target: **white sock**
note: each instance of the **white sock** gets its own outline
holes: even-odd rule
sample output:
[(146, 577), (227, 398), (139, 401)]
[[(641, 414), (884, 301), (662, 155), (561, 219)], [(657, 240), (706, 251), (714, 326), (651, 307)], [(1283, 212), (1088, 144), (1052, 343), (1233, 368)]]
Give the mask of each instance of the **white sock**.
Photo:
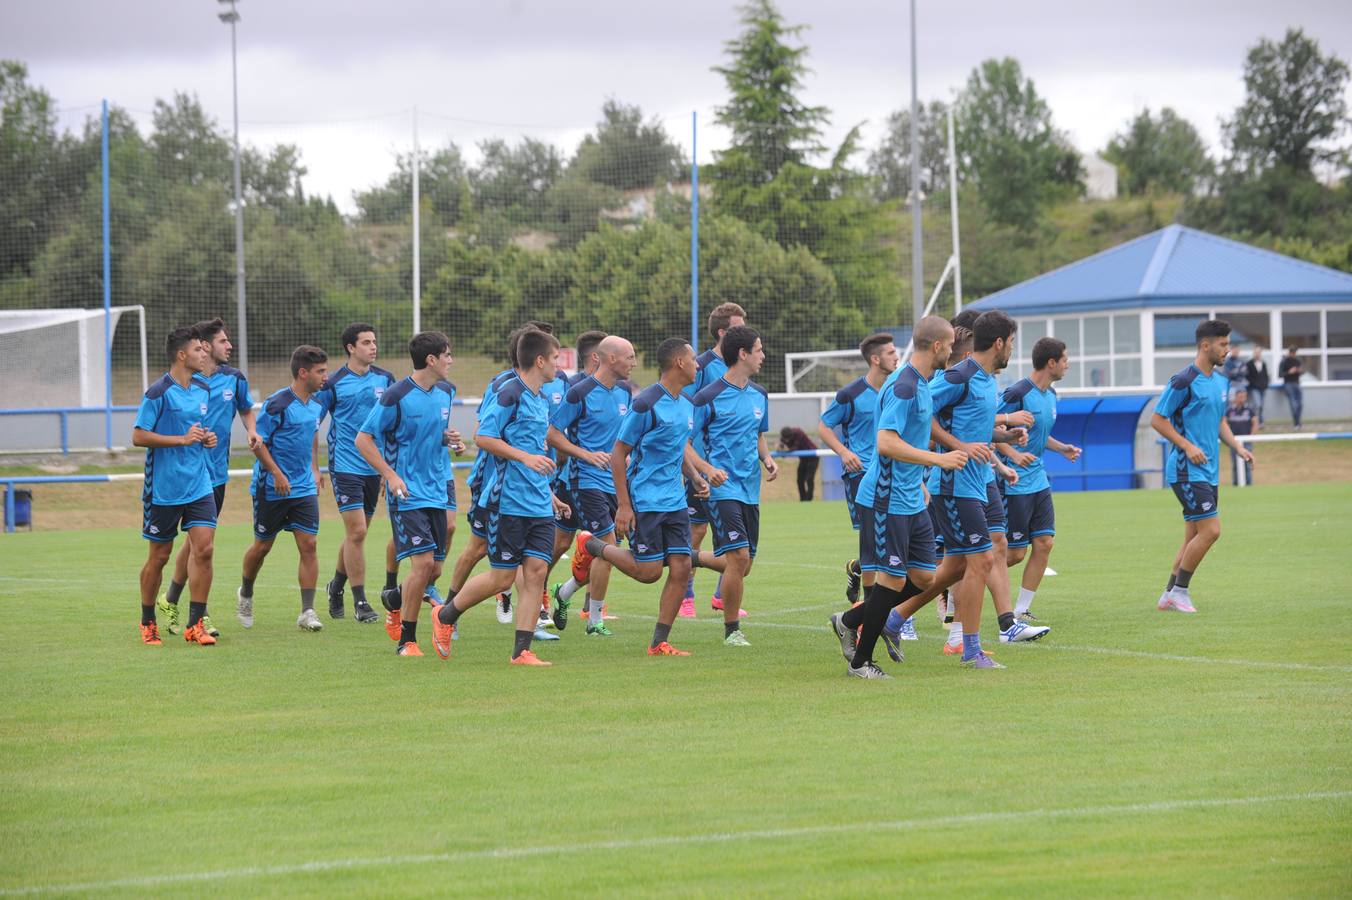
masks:
[(603, 623), (603, 601), (591, 598), (589, 594), (587, 603), (589, 610), (589, 620), (591, 625), (598, 626)]
[(1014, 611), (1016, 615), (1021, 615), (1029, 610), (1035, 596), (1035, 592), (1021, 587)]
[(949, 633), (947, 643), (951, 646), (957, 647), (962, 645), (962, 627), (961, 622), (955, 620), (949, 627)]
[(571, 577), (560, 585), (558, 592), (558, 599), (565, 601), (570, 600), (580, 587), (576, 580)]

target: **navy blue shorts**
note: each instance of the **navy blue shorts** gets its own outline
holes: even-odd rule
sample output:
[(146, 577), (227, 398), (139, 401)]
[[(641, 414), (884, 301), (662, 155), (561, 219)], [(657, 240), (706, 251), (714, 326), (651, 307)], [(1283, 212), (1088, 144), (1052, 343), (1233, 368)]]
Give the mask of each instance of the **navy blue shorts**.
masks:
[(940, 523), (944, 536), (945, 550), (948, 555), (968, 555), (987, 551), (993, 547), (988, 528), (987, 504), (979, 500), (942, 495), (934, 498), (939, 507)]
[(1209, 483), (1179, 482), (1172, 485), (1175, 494), (1183, 508), (1184, 521), (1197, 521), (1218, 515), (1218, 487)]
[(374, 515), (380, 493), (381, 477), (377, 475), (365, 475), (349, 473), (331, 473), (330, 479), (339, 513), (358, 509), (362, 509), (368, 519)]
[(566, 517), (559, 513), (555, 514), (555, 525), (556, 529), (572, 534), (579, 530), (581, 526), (581, 519), (579, 506), (571, 488), (563, 481), (556, 481), (553, 485), (553, 493), (555, 497), (569, 508), (569, 513)]
[(273, 540), (280, 531), (301, 531), (317, 535), (319, 528), (319, 511), (317, 495), (302, 497), (286, 497), (274, 500), (255, 494), (253, 508), (254, 536), (257, 540), (266, 541)]
[(842, 477), (846, 505), (853, 529), (859, 531), (861, 527), (860, 512), (856, 505), (856, 498), (858, 489), (863, 479), (863, 473), (855, 474), (845, 472)]
[(173, 542), (180, 526), (185, 533), (190, 529), (198, 526), (215, 528), (217, 521), (215, 491), (186, 504), (168, 505), (144, 504), (143, 537), (154, 542)]
[(896, 515), (862, 506), (859, 511), (861, 520), (859, 561), (861, 570), (879, 572), (904, 578), (908, 569), (935, 570), (934, 534), (929, 515), (925, 512), (908, 515)]
[(719, 500), (709, 502), (710, 523), (714, 533), (714, 552), (717, 557), (737, 549), (748, 548), (751, 558), (756, 557), (759, 528), (759, 506), (744, 503), (734, 500)]
[(938, 495), (931, 495), (927, 510), (930, 519), (935, 541), (937, 555), (942, 556), (944, 545), (944, 536), (942, 528), (941, 513)]
[(439, 507), (423, 507), (401, 510), (396, 499), (389, 502), (389, 511), (396, 551), (396, 561), (422, 553), (432, 552), (435, 561), (445, 560), (448, 548), (448, 519), (446, 510)]
[(599, 490), (586, 488), (577, 490), (576, 494), (580, 508), (579, 517), (583, 528), (597, 537), (604, 537), (614, 531), (614, 516), (618, 505), (616, 495)]
[(696, 496), (693, 485), (687, 479), (686, 486), (687, 514), (691, 524), (708, 524), (711, 520), (710, 508), (708, 498)]
[(493, 512), (488, 514), (488, 556), (492, 569), (512, 569), (518, 567), (527, 557), (543, 560), (547, 565), (552, 562), (555, 532), (555, 520), (551, 517), (527, 517)]
[(691, 556), (690, 525), (688, 511), (683, 510), (659, 512), (635, 512), (635, 532), (629, 536), (629, 542), (636, 560), (641, 562), (658, 561), (674, 555)]
[(456, 511), (457, 507), (456, 484), (453, 477), (446, 482), (447, 494), (447, 511)]
[(1006, 494), (1005, 503), (1009, 533), (1009, 548), (1020, 548), (1028, 546), (1035, 537), (1055, 534), (1055, 522), (1052, 492), (1049, 487), (1031, 494)]
[(488, 530), (489, 512), (472, 503), (468, 511), (467, 516), (471, 531), (474, 536), (486, 540), (488, 536)]
[(217, 517), (218, 519), (223, 506), (227, 484), (223, 483), (213, 487), (213, 494)]
[(986, 483), (987, 497), (985, 507), (986, 525), (989, 533), (1001, 532), (1006, 532), (1006, 515), (1003, 496), (997, 480)]

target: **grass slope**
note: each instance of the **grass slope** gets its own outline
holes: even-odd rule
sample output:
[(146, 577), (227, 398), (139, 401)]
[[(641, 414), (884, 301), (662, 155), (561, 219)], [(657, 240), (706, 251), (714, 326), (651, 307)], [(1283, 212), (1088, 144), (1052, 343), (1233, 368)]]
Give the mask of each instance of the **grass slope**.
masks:
[[(748, 598), (750, 649), (727, 649), (705, 599), (695, 623), (679, 620), (673, 642), (695, 653), (688, 659), (645, 658), (656, 591), (615, 579), (616, 637), (590, 640), (575, 626), (540, 652), (557, 666), (536, 672), (507, 669), (510, 634), (484, 606), (468, 614), (452, 661), (414, 660), (397, 660), (381, 627), (330, 621), (317, 636), (295, 630), (294, 550), (279, 544), (259, 582), (255, 628), (244, 632), (228, 613), (248, 528), (230, 525), (219, 534), (215, 615), (225, 634), (217, 648), (139, 646), (135, 631), (135, 579), (144, 549), (132, 530), (24, 534), (0, 538), (0, 582), (11, 600), (0, 608), (0, 681), (10, 687), (0, 715), (0, 892), (63, 885), (119, 893), (430, 895), (443, 893), (873, 895), (900, 891), (1077, 894), (1343, 894), (1352, 876), (1352, 767), (1349, 763), (1352, 628), (1344, 604), (1352, 588), (1352, 486), (1323, 484), (1224, 491), (1225, 536), (1194, 583), (1198, 617), (1153, 610), (1181, 529), (1175, 501), (1166, 491), (1060, 496), (1055, 568), (1035, 606), (1055, 628), (1043, 644), (995, 648), (1007, 671), (975, 674), (939, 655), (939, 630), (929, 610), (894, 682), (849, 682), (824, 618), (839, 605), (839, 564), (854, 542), (839, 506), (770, 504)], [(320, 546), (326, 569), (337, 539), (326, 523)]]

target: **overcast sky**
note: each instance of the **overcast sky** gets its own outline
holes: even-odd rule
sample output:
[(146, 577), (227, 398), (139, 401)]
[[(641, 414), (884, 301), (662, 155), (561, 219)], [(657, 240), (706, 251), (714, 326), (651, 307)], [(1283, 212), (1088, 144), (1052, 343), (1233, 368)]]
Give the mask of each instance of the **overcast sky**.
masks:
[[(660, 118), (688, 151), (692, 109), (701, 119), (699, 159), (705, 163), (726, 138), (709, 121), (725, 95), (723, 80), (710, 67), (724, 61), (723, 43), (739, 31), (735, 4), (718, 0), (655, 3), (648, 0), (379, 0), (241, 0), (239, 33), (239, 84), (242, 140), (263, 146), (286, 141), (300, 145), (310, 193), (328, 194), (350, 211), (352, 190), (382, 181), (411, 140), (411, 108), (418, 106), (423, 147), (453, 139), (469, 152), (482, 137), (533, 134), (569, 150), (593, 126), (604, 98), (615, 97)], [(919, 78), (921, 99), (950, 98), (979, 60), (1013, 55), (1051, 105), (1056, 123), (1083, 152), (1097, 151), (1140, 108), (1171, 106), (1196, 125), (1213, 150), (1220, 149), (1220, 123), (1242, 99), (1243, 54), (1261, 36), (1279, 38), (1289, 26), (1302, 27), (1328, 51), (1352, 61), (1352, 17), (1347, 0), (1138, 0), (1133, 5), (1116, 0), (919, 0)], [(218, 22), (215, 0), (3, 0), (0, 4), (0, 57), (26, 61), (32, 81), (46, 88), (63, 108), (62, 124), (76, 127), (102, 97), (131, 110), (145, 126), (155, 99), (192, 91), (225, 128), (231, 116), (229, 27)], [(867, 119), (867, 146), (876, 143), (886, 114), (909, 103), (909, 21), (905, 2), (779, 0), (787, 22), (809, 26), (803, 37), (810, 50), (805, 99), (833, 111), (827, 143), (837, 143), (849, 127)]]

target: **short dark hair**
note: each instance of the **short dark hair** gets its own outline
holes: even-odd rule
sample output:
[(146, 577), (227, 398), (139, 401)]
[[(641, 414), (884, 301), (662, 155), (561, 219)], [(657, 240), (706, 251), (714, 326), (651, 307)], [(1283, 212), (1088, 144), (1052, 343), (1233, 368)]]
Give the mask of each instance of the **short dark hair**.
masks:
[(949, 322), (956, 328), (960, 326), (972, 330), (976, 321), (982, 314), (981, 310), (968, 307), (957, 313)]
[(1195, 331), (1195, 339), (1199, 345), (1203, 340), (1228, 336), (1231, 332), (1231, 327), (1229, 323), (1223, 320), (1215, 319), (1208, 319), (1199, 323)]
[(973, 334), (970, 328), (960, 325), (954, 325), (954, 340), (950, 354), (950, 360), (954, 358), (960, 358), (968, 353), (973, 342)]
[(747, 325), (730, 327), (725, 332), (721, 345), (721, 350), (725, 363), (730, 366), (739, 359), (741, 350), (749, 352), (754, 348), (754, 344), (760, 337), (759, 333)]
[(355, 345), (358, 341), (362, 333), (370, 332), (374, 335), (376, 329), (372, 325), (362, 322), (350, 324), (344, 328), (341, 334), (340, 339), (343, 351), (350, 355), (351, 351), (348, 348)]
[(605, 331), (591, 330), (581, 333), (577, 338), (575, 347), (577, 356), (577, 364), (579, 368), (585, 368), (587, 359), (596, 349), (599, 344), (609, 335)]
[(670, 338), (663, 341), (659, 346), (656, 353), (657, 361), (660, 372), (666, 372), (672, 368), (684, 349), (689, 346), (688, 342), (681, 338)]
[(530, 331), (535, 331), (539, 330), (529, 323), (518, 327), (509, 333), (507, 344), (507, 362), (511, 368), (518, 368), (517, 349), (519, 341), (524, 334)]
[(1066, 353), (1066, 343), (1053, 337), (1043, 337), (1036, 342), (1032, 351), (1032, 361), (1034, 369), (1039, 371), (1045, 368), (1050, 362), (1058, 360)]
[(301, 345), (294, 350), (290, 361), (290, 366), (293, 377), (298, 377), (301, 370), (306, 369), (311, 369), (318, 364), (326, 362), (328, 358), (326, 352), (320, 348), (309, 345)]
[(732, 317), (739, 317), (745, 320), (746, 314), (745, 309), (735, 302), (728, 301), (717, 305), (710, 313), (708, 319), (708, 326), (710, 335), (715, 341), (719, 340), (718, 332), (730, 328), (730, 321)]
[(191, 327), (180, 327), (169, 332), (166, 339), (166, 356), (169, 362), (173, 363), (176, 359), (178, 352), (187, 345), (195, 341), (200, 342), (201, 338), (197, 331)]
[(998, 340), (1011, 338), (1017, 329), (1017, 323), (1009, 316), (1000, 310), (992, 310), (981, 314), (972, 327), (973, 337), (973, 348), (977, 353), (990, 349), (994, 344)]
[(865, 338), (859, 345), (860, 353), (867, 364), (871, 365), (871, 357), (879, 352), (882, 347), (890, 343), (896, 343), (893, 334), (886, 332), (878, 332)]
[(554, 335), (554, 326), (549, 323), (536, 320), (529, 320), (524, 324), (527, 326), (551, 335)]
[(427, 367), (427, 356), (438, 356), (450, 349), (449, 338), (444, 333), (437, 331), (425, 331), (417, 334), (409, 341), (408, 348), (412, 363), (415, 370), (421, 370)]
[(1300, 348), (1296, 345), (1293, 344), (1288, 347), (1288, 353), (1293, 355), (1298, 354)]
[(560, 347), (560, 343), (555, 336), (536, 328), (529, 328), (521, 333), (516, 346), (517, 368), (522, 369), (533, 367), (537, 359)]
[(216, 335), (226, 330), (224, 320), (218, 317), (213, 319), (199, 322), (192, 326), (192, 330), (196, 332), (200, 340), (209, 342), (213, 340)]

